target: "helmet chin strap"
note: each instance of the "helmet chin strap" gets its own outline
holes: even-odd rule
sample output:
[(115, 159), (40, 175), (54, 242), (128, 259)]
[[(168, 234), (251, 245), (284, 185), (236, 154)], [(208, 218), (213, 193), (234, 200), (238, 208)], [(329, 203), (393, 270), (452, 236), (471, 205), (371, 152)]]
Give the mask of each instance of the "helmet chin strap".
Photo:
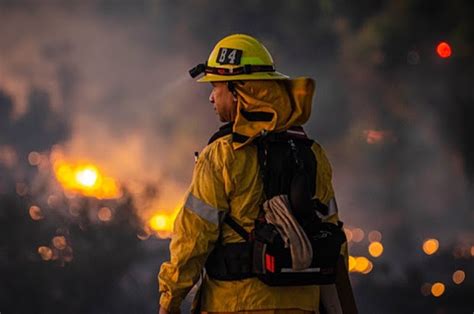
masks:
[(236, 96), (236, 92), (235, 85), (233, 81), (227, 81), (227, 86), (229, 91), (235, 96)]
[(228, 90), (233, 94), (234, 98), (234, 100), (237, 100), (237, 96), (236, 85), (239, 84), (243, 84), (243, 82), (241, 81), (228, 81), (226, 82), (227, 84)]

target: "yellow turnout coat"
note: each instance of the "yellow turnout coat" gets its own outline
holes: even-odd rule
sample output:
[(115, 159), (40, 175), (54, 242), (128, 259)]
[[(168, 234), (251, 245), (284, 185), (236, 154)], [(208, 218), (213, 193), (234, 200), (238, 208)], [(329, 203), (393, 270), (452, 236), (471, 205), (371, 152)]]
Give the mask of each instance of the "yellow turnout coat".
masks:
[[(198, 280), (207, 258), (214, 247), (221, 231), (223, 243), (243, 242), (242, 238), (228, 226), (222, 223), (223, 216), (228, 214), (249, 232), (253, 229), (259, 210), (259, 206), (263, 201), (263, 186), (259, 171), (256, 146), (250, 143), (262, 130), (273, 131), (285, 131), (291, 126), (304, 124), (310, 117), (314, 83), (311, 79), (301, 79), (277, 81), (248, 81), (236, 85), (238, 102), (237, 117), (233, 124), (233, 133), (219, 138), (204, 148), (196, 163), (192, 180), (185, 203), (175, 221), (173, 234), (170, 246), (170, 261), (163, 263), (158, 277), (161, 295), (160, 305), (171, 312), (178, 311), (183, 299)], [(276, 310), (295, 309), (318, 312), (319, 304), (319, 286), (270, 287), (255, 278), (233, 281), (218, 281), (205, 276), (201, 289), (201, 311), (206, 312), (228, 312), (266, 310)], [(317, 172), (315, 197), (328, 206), (334, 195), (331, 179), (332, 174), (330, 164), (322, 147), (315, 142), (312, 147), (317, 160)], [(241, 112), (266, 112), (274, 114), (271, 121), (247, 121)], [(336, 223), (338, 219), (337, 208), (330, 206), (331, 211), (325, 220)], [(343, 251), (348, 247), (343, 244)]]

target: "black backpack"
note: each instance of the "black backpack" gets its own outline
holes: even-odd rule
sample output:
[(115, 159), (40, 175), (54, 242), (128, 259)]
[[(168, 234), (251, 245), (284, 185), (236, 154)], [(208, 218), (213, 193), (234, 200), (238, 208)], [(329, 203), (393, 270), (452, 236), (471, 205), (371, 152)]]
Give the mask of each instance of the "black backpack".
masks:
[[(275, 196), (284, 194), (288, 195), (292, 213), (300, 224), (310, 241), (313, 251), (313, 259), (309, 267), (301, 271), (293, 271), (290, 249), (285, 247), (282, 238), (274, 226), (265, 222), (261, 208), (259, 217), (255, 222), (255, 227), (250, 234), (234, 220), (230, 215), (226, 215), (224, 222), (240, 235), (246, 242), (225, 244), (219, 239), (214, 249), (209, 256), (206, 263), (206, 272), (211, 278), (226, 281), (257, 277), (263, 282), (271, 286), (287, 286), (331, 284), (335, 282), (337, 262), (340, 258), (340, 252), (341, 246), (346, 240), (342, 227), (342, 223), (335, 224), (322, 222), (317, 212), (323, 216), (328, 214), (328, 208), (318, 200), (313, 198), (316, 190), (317, 161), (312, 150), (313, 141), (307, 138), (302, 128), (298, 127), (284, 132), (263, 134), (252, 142), (257, 147), (260, 170), (264, 186), (265, 199), (270, 199)], [(223, 132), (221, 128), (220, 137), (231, 132)]]

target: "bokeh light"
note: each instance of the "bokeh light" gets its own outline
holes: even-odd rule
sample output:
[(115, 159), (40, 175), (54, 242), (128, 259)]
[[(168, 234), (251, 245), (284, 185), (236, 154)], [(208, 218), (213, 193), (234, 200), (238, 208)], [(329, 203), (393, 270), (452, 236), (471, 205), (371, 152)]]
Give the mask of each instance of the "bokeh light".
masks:
[(352, 241), (355, 242), (361, 242), (364, 238), (365, 235), (363, 230), (359, 228), (354, 228), (352, 231)]
[(367, 270), (367, 268), (369, 268), (370, 261), (365, 257), (356, 257), (355, 260), (355, 268), (354, 266), (355, 271), (363, 273), (361, 272), (363, 272)]
[(151, 233), (146, 230), (140, 230), (137, 234), (137, 238), (143, 241), (148, 240), (150, 238), (151, 234)]
[(77, 204), (71, 204), (69, 207), (68, 212), (69, 210), (69, 212), (72, 216), (77, 217), (79, 216), (81, 211), (81, 207)]
[(435, 282), (431, 288), (431, 292), (433, 296), (438, 297), (439, 297), (444, 294), (445, 290), (445, 286), (444, 284), (440, 282)]
[(371, 256), (376, 258), (382, 255), (384, 249), (383, 245), (379, 242), (373, 242), (369, 245), (368, 249)]
[(436, 50), (438, 54), (441, 58), (449, 58), (452, 54), (452, 50), (450, 46), (447, 42), (441, 42), (437, 45)]
[(368, 265), (364, 271), (362, 271), (363, 274), (367, 274), (371, 272), (373, 268), (373, 264), (370, 260), (368, 264)]
[(100, 208), (97, 215), (98, 215), (99, 220), (106, 222), (110, 221), (112, 218), (112, 212), (110, 208), (106, 207), (101, 207), (103, 208)]
[(30, 164), (30, 165), (35, 166), (39, 165), (41, 161), (41, 156), (38, 152), (34, 151), (33, 151), (28, 154), (28, 160)]
[(347, 242), (351, 242), (353, 237), (352, 231), (348, 228), (344, 228), (344, 231), (346, 236)]
[(31, 218), (32, 219), (36, 221), (44, 219), (44, 216), (42, 212), (41, 208), (35, 205), (34, 205), (29, 208), (29, 214)]
[(422, 247), (425, 254), (430, 255), (434, 254), (439, 248), (439, 241), (436, 239), (428, 239), (423, 243), (423, 247)]
[(349, 256), (348, 261), (348, 265), (349, 271), (353, 271), (355, 267), (356, 263), (356, 259), (352, 256)]
[(10, 146), (8, 146), (0, 145), (0, 165), (3, 165), (8, 168), (13, 168), (18, 162), (18, 157), (16, 152), (14, 148)]
[(382, 142), (386, 136), (386, 134), (384, 131), (372, 130), (365, 130), (364, 133), (366, 137), (366, 142), (369, 144), (376, 144)]
[(38, 248), (38, 252), (43, 260), (46, 261), (47, 261), (51, 260), (53, 256), (53, 252), (52, 251), (49, 247), (45, 246), (41, 246)]
[(466, 276), (464, 271), (460, 270), (458, 270), (453, 273), (452, 279), (454, 283), (459, 285), (460, 284), (464, 281)]
[(368, 240), (371, 242), (380, 242), (382, 240), (382, 236), (381, 232), (380, 232), (376, 230), (373, 230), (369, 232), (368, 236)]
[(63, 236), (55, 236), (52, 240), (53, 245), (56, 249), (61, 250), (65, 249), (67, 247), (66, 238)]

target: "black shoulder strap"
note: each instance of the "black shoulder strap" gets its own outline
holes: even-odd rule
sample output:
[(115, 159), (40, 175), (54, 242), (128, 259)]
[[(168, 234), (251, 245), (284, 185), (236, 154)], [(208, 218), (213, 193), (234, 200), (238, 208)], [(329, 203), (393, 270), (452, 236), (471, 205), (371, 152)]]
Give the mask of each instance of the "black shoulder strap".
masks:
[(228, 123), (219, 128), (219, 130), (215, 133), (213, 135), (209, 140), (208, 143), (208, 145), (220, 138), (226, 135), (231, 134), (232, 134), (232, 129), (233, 123), (231, 122), (229, 123)]
[(226, 214), (224, 220), (225, 223), (230, 227), (237, 233), (247, 242), (248, 242), (250, 238), (250, 234), (241, 226), (233, 219), (231, 217), (229, 214)]

